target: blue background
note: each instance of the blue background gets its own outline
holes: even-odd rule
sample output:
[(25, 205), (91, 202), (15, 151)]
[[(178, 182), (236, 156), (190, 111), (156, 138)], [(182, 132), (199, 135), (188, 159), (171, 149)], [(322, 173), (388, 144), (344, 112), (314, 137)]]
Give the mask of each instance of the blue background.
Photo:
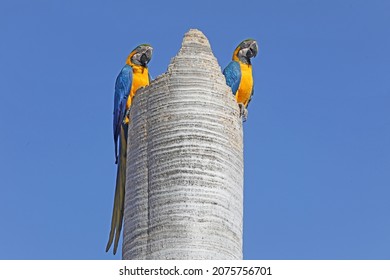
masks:
[(155, 77), (165, 72), (171, 59), (179, 50), (184, 33), (195, 27), (205, 33), (222, 68), (230, 61), (233, 50), (241, 40), (251, 37), (259, 41), (259, 54), (253, 61), (255, 84), (255, 95), (249, 107), (248, 120), (245, 124), (245, 178), (244, 255), (245, 259), (390, 259), (390, 27), (390, 1), (329, 0), (325, 1), (302, 0), (268, 1), (71, 1), (46, 0), (26, 1), (10, 0), (0, 2), (0, 259), (119, 259), (122, 254), (105, 253), (111, 217), (116, 169), (114, 158), (112, 131), (113, 92), (115, 79), (131, 50), (141, 42), (154, 45), (154, 56), (150, 64), (150, 73)]

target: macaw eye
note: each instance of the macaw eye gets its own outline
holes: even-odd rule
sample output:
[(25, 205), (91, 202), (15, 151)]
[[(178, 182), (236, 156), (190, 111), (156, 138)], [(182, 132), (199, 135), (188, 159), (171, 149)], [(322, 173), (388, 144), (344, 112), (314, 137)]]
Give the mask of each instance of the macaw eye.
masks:
[(247, 42), (243, 42), (241, 46), (241, 49), (247, 48), (249, 46)]

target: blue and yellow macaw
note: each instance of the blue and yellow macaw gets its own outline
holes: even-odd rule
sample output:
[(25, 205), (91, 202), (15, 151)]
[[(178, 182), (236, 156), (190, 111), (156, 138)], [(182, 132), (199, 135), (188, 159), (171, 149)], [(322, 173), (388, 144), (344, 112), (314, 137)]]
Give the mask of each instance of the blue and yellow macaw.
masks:
[[(106, 253), (110, 248), (115, 235), (114, 249), (112, 253), (116, 254), (118, 244), (123, 220), (126, 174), (127, 140), (129, 118), (128, 114), (134, 95), (138, 89), (147, 86), (150, 82), (150, 77), (147, 66), (152, 56), (153, 49), (150, 45), (142, 44), (135, 48), (130, 54), (127, 59), (126, 64), (122, 69), (117, 78), (115, 86), (113, 127), (115, 150), (115, 163), (118, 164), (117, 171), (115, 195), (109, 240), (106, 249)], [(118, 153), (118, 139), (119, 141), (119, 156)]]
[(256, 56), (258, 52), (258, 45), (256, 41), (252, 39), (246, 39), (239, 44), (234, 51), (233, 55), (232, 60), (228, 65), (223, 71), (226, 80), (226, 84), (231, 88), (233, 95), (235, 95), (236, 100), (240, 107), (240, 111), (242, 116), (245, 122), (247, 115), (247, 107), (253, 95), (254, 91), (254, 84), (253, 80), (251, 58)]

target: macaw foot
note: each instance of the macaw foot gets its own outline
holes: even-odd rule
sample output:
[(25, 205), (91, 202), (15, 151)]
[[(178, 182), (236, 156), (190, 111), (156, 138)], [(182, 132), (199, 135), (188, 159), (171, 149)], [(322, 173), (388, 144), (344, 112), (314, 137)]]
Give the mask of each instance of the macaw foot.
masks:
[(125, 115), (123, 119), (123, 120), (122, 124), (126, 124), (129, 123), (130, 117), (130, 109), (128, 109), (127, 111), (126, 109)]
[(240, 118), (241, 116), (244, 123), (247, 119), (248, 114), (248, 110), (246, 109), (244, 104), (242, 103), (238, 103), (238, 104), (240, 111)]

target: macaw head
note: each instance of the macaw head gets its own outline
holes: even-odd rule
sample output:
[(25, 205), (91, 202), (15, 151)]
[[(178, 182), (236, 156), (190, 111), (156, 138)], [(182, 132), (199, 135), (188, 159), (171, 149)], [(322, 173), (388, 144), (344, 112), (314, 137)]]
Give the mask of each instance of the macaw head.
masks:
[(130, 53), (130, 54), (127, 59), (126, 63), (131, 66), (134, 65), (138, 65), (140, 66), (147, 67), (147, 65), (151, 59), (153, 50), (152, 46), (151, 46), (147, 44), (142, 44), (138, 46)]
[(258, 46), (257, 42), (253, 39), (246, 39), (239, 44), (235, 50), (233, 56), (233, 60), (238, 61), (240, 61), (246, 64), (251, 64), (250, 58), (251, 60), (251, 58), (256, 56), (258, 52)]

